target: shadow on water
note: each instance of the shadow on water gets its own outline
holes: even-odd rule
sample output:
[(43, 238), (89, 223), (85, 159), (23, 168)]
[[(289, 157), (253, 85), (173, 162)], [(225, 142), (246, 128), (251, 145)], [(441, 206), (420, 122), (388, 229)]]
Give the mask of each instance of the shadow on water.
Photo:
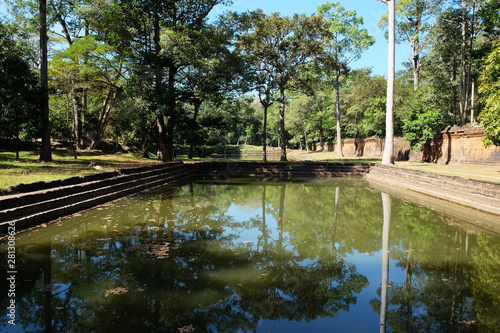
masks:
[[(18, 235), (16, 241), (16, 322), (26, 330), (64, 332), (94, 331), (99, 332), (137, 331), (160, 332), (288, 332), (310, 330), (327, 333), (334, 327), (342, 331), (354, 327), (359, 331), (433, 331), (485, 331), (499, 328), (498, 285), (493, 283), (500, 259), (499, 237), (484, 233), (470, 232), (451, 222), (455, 220), (366, 187), (364, 182), (336, 179), (327, 181), (293, 182), (230, 184), (193, 183), (177, 188), (167, 188), (115, 202)], [(13, 329), (5, 316), (0, 325), (8, 332)], [(1, 282), (2, 291), (9, 289), (5, 280)], [(6, 257), (6, 246), (1, 246), (1, 256)], [(6, 308), (9, 300), (3, 299), (0, 304)], [(2, 260), (1, 269), (7, 271), (6, 262)]]

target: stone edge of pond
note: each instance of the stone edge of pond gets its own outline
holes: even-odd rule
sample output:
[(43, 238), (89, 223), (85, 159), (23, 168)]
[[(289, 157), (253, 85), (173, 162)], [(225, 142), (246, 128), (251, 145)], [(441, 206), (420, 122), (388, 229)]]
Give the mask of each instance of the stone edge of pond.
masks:
[(18, 231), (55, 220), (61, 217), (81, 211), (130, 195), (158, 187), (187, 181), (192, 175), (190, 171), (181, 161), (177, 163), (163, 163), (158, 165), (122, 170), (118, 172), (104, 173), (105, 177), (83, 176), (68, 180), (62, 185), (58, 181), (36, 183), (32, 186), (25, 186), (22, 193), (0, 196), (0, 239), (4, 237), (12, 230)]
[[(370, 183), (377, 182), (376, 187), (382, 187), (389, 191), (391, 186), (406, 189), (416, 193), (425, 195), (427, 199), (421, 197), (415, 202), (423, 201), (444, 207), (451, 204), (469, 216), (475, 224), (500, 233), (500, 183), (478, 180), (473, 180), (460, 177), (443, 175), (435, 173), (409, 169), (395, 166), (389, 166), (378, 164), (374, 164), (366, 176)], [(441, 210), (445, 213), (445, 208)]]
[(397, 167), (368, 163), (297, 162), (190, 162), (184, 163), (179, 161), (95, 175), (78, 177), (62, 181), (42, 182), (20, 186), (24, 193), (0, 197), (0, 239), (6, 235), (7, 229), (10, 225), (16, 225), (16, 231), (52, 221), (60, 217), (81, 211), (126, 196), (168, 184), (177, 183), (191, 179), (205, 179), (219, 181), (227, 181), (233, 178), (258, 178), (268, 180), (289, 180), (302, 178), (355, 177), (364, 177), (370, 181), (377, 181), (390, 186), (396, 186), (448, 202), (452, 202), (490, 215), (493, 220), (497, 220), (492, 226), (500, 226), (500, 184), (484, 181), (478, 181)]

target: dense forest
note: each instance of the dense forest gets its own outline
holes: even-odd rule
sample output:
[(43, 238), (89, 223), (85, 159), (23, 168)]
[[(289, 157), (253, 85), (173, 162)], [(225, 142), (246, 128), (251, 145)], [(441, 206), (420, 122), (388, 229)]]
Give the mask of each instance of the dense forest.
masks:
[[(205, 145), (220, 149), (229, 144), (249, 144), (282, 147), (282, 160), (286, 160), (286, 147), (308, 149), (314, 144), (324, 150), (325, 143), (350, 138), (385, 137), (385, 124), (387, 77), (373, 74), (371, 68), (354, 69), (353, 64), (375, 40), (363, 26), (363, 18), (342, 4), (329, 2), (319, 6), (314, 15), (253, 12), (229, 12), (216, 16), (213, 8), (229, 5), (230, 0), (177, 0), (173, 1), (95, 0), (5, 0), (2, 7), (8, 9), (0, 18), (0, 137), (25, 141), (44, 137), (63, 142), (73, 149), (98, 149), (103, 139), (117, 144), (140, 143), (144, 158), (159, 149), (165, 162), (173, 159), (176, 144), (187, 147), (190, 159), (196, 154), (196, 147)], [(394, 89), (394, 134), (406, 137), (413, 149), (420, 149), (427, 139), (448, 126), (480, 123), (485, 129), (485, 145), (500, 145), (500, 0), (399, 0), (396, 4), (396, 42), (410, 44), (413, 54), (403, 70), (396, 73)], [(380, 17), (379, 29), (387, 29), (388, 17)]]

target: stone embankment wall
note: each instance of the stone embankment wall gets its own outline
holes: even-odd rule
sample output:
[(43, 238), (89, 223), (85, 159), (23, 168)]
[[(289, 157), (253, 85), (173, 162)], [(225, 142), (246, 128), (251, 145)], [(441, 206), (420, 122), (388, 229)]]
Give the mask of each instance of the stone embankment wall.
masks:
[(376, 181), (390, 187), (396, 187), (405, 189), (431, 197), (436, 201), (452, 203), (480, 212), (488, 214), (489, 217), (483, 219), (490, 224), (488, 227), (494, 226), (494, 230), (500, 231), (500, 183), (477, 180), (473, 180), (427, 172), (402, 168), (395, 166), (387, 166), (378, 164), (374, 164), (367, 175), (367, 179)]
[(302, 178), (326, 178), (330, 177), (363, 176), (367, 174), (370, 168), (370, 164), (331, 163), (311, 162), (270, 162), (266, 163), (258, 162), (214, 162), (210, 163), (197, 163), (191, 164), (191, 171), (195, 179), (208, 179), (226, 181), (235, 178), (245, 178), (249, 177), (270, 180), (288, 180)]
[(0, 196), (0, 237), (4, 236), (10, 226), (15, 226), (16, 231), (35, 225), (49, 222), (63, 216), (114, 200), (118, 198), (165, 185), (183, 183), (193, 179), (203, 179), (227, 182), (239, 178), (256, 178), (268, 180), (284, 180), (302, 178), (322, 178), (351, 176), (378, 182), (386, 186), (403, 188), (435, 198), (434, 201), (453, 202), (488, 216), (483, 220), (491, 221), (494, 226), (500, 226), (500, 183), (476, 181), (395, 167), (372, 164), (358, 164), (299, 162), (292, 163), (280, 162), (262, 163), (254, 162), (179, 163), (160, 164), (143, 168), (131, 169), (85, 177), (75, 177), (64, 181), (44, 182), (19, 186), (14, 189), (20, 193)]
[[(395, 156), (396, 160), (405, 161), (422, 161), (446, 164), (463, 163), (471, 163), (500, 164), (500, 147), (491, 146), (487, 148), (483, 145), (482, 140), (484, 133), (484, 129), (480, 126), (469, 125), (462, 127), (455, 126), (447, 128), (442, 132), (438, 134), (423, 147), (422, 151), (418, 152), (411, 150), (409, 143), (403, 138), (395, 138)], [(342, 142), (344, 156), (362, 156), (367, 157), (382, 158), (384, 146), (384, 141), (377, 138), (371, 138), (367, 139), (346, 140)], [(323, 147), (329, 151), (333, 151), (337, 148), (335, 143), (329, 143)], [(315, 145), (313, 150), (320, 150), (319, 145)]]
[[(440, 213), (445, 214), (447, 223), (453, 223), (457, 220), (462, 221), (466, 220), (471, 224), (484, 230), (492, 231), (500, 234), (500, 183), (473, 180), (402, 168), (394, 166), (373, 165), (365, 178), (371, 187), (406, 201), (421, 205)], [(449, 216), (451, 210), (455, 216)]]
[(140, 168), (128, 169), (95, 175), (79, 177), (73, 177), (65, 180), (48, 182), (40, 182), (29, 184), (24, 184), (11, 188), (12, 194), (0, 196), (0, 236), (7, 231), (9, 227), (14, 227), (16, 231), (34, 225), (48, 222), (62, 216), (70, 214), (96, 206), (122, 197), (153, 188), (186, 180), (191, 177), (191, 173), (180, 163), (162, 164)]

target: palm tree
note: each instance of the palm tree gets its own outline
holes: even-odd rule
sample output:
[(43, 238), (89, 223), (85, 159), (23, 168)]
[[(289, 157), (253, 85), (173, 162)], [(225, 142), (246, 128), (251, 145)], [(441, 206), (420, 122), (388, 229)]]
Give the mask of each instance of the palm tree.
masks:
[(379, 0), (388, 5), (389, 13), (389, 39), (388, 66), (387, 89), (386, 116), (386, 134), (384, 150), (382, 161), (382, 164), (387, 165), (394, 164), (394, 127), (393, 120), (394, 90), (395, 68), (395, 0)]

